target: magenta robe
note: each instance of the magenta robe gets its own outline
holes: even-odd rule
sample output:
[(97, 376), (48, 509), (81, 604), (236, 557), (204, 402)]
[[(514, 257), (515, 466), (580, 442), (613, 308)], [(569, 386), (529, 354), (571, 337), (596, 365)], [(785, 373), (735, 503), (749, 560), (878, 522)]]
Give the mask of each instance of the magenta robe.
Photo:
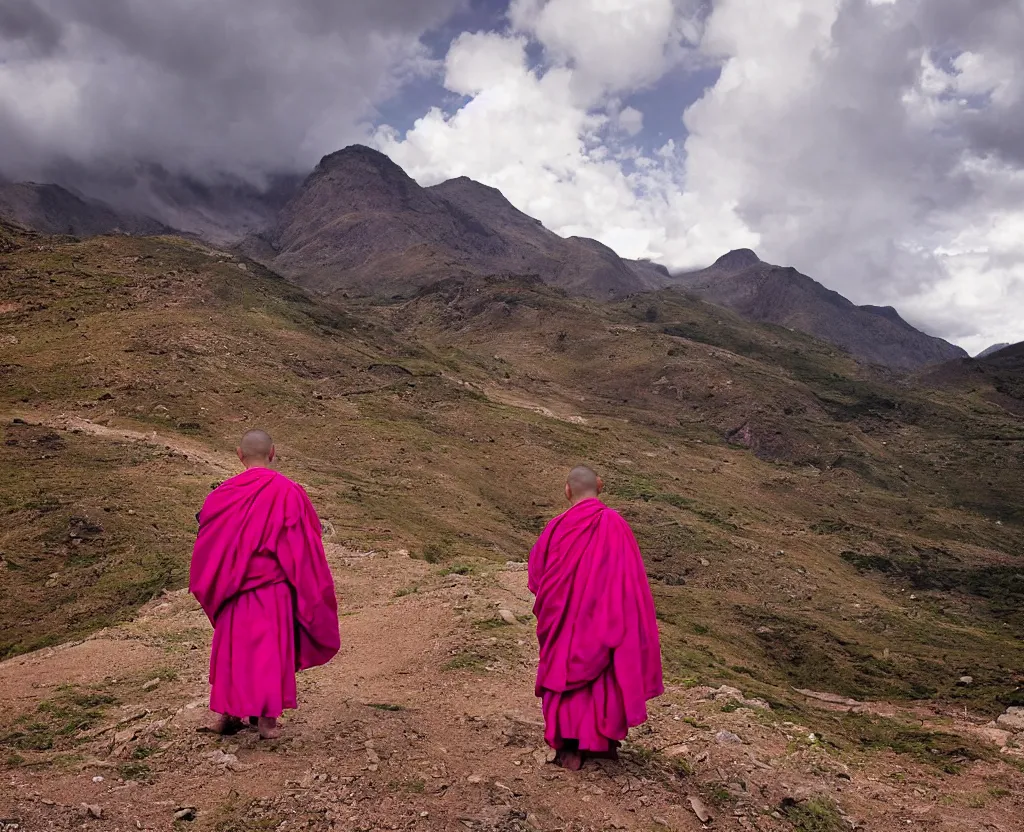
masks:
[(587, 499), (550, 522), (529, 555), (529, 588), (536, 596), (535, 611), (540, 652), (535, 694), (542, 699), (546, 742), (557, 750), (573, 739), (582, 751), (605, 752), (626, 737), (629, 728), (647, 721), (646, 702), (664, 693), (659, 637), (653, 600), (639, 548), (625, 519), (596, 499)]
[(252, 468), (220, 485), (207, 498), (198, 516), (200, 527), (192, 558), (189, 587), (214, 626), (210, 671), (212, 711), (238, 717), (279, 717), (285, 708), (297, 708), (295, 672), (327, 663), (341, 648), (335, 588), (322, 543), (320, 521), (304, 489), (284, 476), (266, 468)]

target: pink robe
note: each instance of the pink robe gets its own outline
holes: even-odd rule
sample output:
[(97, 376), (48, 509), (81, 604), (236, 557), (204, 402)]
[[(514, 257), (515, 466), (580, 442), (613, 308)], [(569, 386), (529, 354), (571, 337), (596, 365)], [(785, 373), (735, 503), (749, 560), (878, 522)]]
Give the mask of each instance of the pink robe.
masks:
[(646, 702), (664, 693), (659, 638), (652, 595), (639, 549), (626, 520), (596, 499), (587, 499), (550, 522), (529, 555), (529, 588), (536, 596), (535, 611), (540, 652), (535, 694), (542, 699), (547, 744), (559, 750), (571, 739), (582, 751), (607, 752), (625, 738), (629, 728), (647, 721)]
[(297, 708), (295, 672), (327, 663), (341, 648), (335, 586), (322, 545), (320, 521), (304, 489), (282, 475), (265, 468), (252, 468), (220, 485), (207, 498), (198, 516), (200, 527), (192, 558), (189, 587), (215, 628), (210, 662), (211, 710), (236, 717), (279, 717), (285, 708)]

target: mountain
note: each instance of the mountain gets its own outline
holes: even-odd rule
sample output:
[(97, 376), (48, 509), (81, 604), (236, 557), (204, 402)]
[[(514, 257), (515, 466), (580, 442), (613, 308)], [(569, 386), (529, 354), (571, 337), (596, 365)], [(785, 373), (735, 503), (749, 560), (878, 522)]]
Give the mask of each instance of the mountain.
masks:
[(1018, 416), (1024, 416), (1024, 342), (1013, 345), (1008, 345), (973, 359), (967, 358), (931, 368), (919, 377), (922, 384), (974, 394)]
[(978, 354), (975, 358), (979, 359), (983, 359), (1012, 345), (1008, 343), (1000, 343), (989, 347)]
[(226, 175), (205, 183), (153, 166), (108, 181), (75, 171), (83, 193), (97, 194), (126, 209), (117, 212), (106, 202), (81, 197), (58, 185), (0, 185), (0, 214), (39, 231), (87, 236), (119, 230), (140, 235), (165, 233), (169, 226), (220, 246), (237, 245), (238, 250), (302, 286), (323, 295), (347, 293), (387, 297), (407, 296), (437, 281), (464, 276), (531, 275), (572, 295), (607, 300), (678, 286), (755, 321), (781, 325), (830, 341), (861, 360), (906, 371), (967, 357), (961, 349), (914, 329), (892, 307), (858, 306), (794, 269), (765, 264), (749, 248), (729, 252), (706, 270), (672, 276), (665, 267), (649, 261), (626, 260), (593, 238), (561, 237), (515, 207), (496, 189), (464, 177), (423, 188), (383, 153), (356, 144), (322, 158), (315, 170), (301, 182), (294, 176), (274, 176), (260, 187)]
[(168, 232), (168, 227), (151, 218), (128, 212), (120, 212), (98, 200), (83, 198), (58, 185), (25, 182), (21, 183), (0, 183), (0, 217), (37, 231), (49, 234), (63, 234), (85, 237), (118, 232), (135, 235), (153, 235)]
[(749, 320), (774, 324), (805, 332), (835, 344), (861, 360), (901, 370), (909, 370), (966, 357), (967, 353), (946, 341), (923, 333), (909, 324), (891, 307), (859, 306), (791, 267), (779, 267), (763, 262), (752, 250), (742, 249), (727, 253), (707, 269), (675, 276), (674, 283), (710, 302), (728, 307)]
[(358, 144), (324, 157), (293, 198), (284, 207), (271, 228), (246, 240), (242, 250), (302, 285), (324, 294), (350, 289), (372, 294), (402, 294), (452, 275), (538, 274), (546, 283), (576, 294), (613, 299), (667, 284), (669, 276), (656, 269), (634, 269), (609, 248), (596, 241), (579, 237), (562, 238), (514, 207), (499, 191), (463, 177), (428, 188), (421, 187), (386, 155)]

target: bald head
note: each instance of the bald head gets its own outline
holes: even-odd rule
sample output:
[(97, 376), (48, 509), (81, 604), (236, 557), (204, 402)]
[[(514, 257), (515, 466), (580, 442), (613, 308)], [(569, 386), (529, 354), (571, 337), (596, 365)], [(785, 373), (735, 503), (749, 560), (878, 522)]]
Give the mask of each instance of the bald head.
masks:
[(261, 430), (251, 430), (244, 435), (238, 448), (237, 453), (240, 460), (247, 468), (259, 465), (265, 465), (273, 460), (275, 453), (275, 447), (269, 434)]
[(597, 497), (603, 488), (603, 482), (592, 468), (580, 464), (571, 470), (566, 480), (566, 496), (572, 503), (585, 499)]

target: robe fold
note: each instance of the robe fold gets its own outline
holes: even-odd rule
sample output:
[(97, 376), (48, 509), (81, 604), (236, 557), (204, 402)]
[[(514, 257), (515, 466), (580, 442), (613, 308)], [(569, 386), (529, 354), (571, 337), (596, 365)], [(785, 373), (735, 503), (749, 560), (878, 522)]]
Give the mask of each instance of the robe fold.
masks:
[(199, 530), (191, 564), (189, 587), (215, 628), (210, 662), (211, 710), (235, 717), (279, 717), (284, 709), (296, 708), (296, 672), (327, 663), (341, 648), (335, 588), (321, 540), (321, 526), (315, 510), (302, 487), (280, 474), (265, 468), (252, 468), (220, 485), (208, 496), (198, 516)]
[(638, 545), (625, 519), (596, 499), (586, 499), (548, 524), (529, 556), (529, 589), (534, 593), (540, 656), (535, 693), (541, 698), (548, 744), (556, 750), (565, 747), (567, 741), (575, 741), (581, 751), (606, 752), (625, 739), (628, 729), (647, 721), (646, 702), (664, 693), (659, 637), (652, 595)]

